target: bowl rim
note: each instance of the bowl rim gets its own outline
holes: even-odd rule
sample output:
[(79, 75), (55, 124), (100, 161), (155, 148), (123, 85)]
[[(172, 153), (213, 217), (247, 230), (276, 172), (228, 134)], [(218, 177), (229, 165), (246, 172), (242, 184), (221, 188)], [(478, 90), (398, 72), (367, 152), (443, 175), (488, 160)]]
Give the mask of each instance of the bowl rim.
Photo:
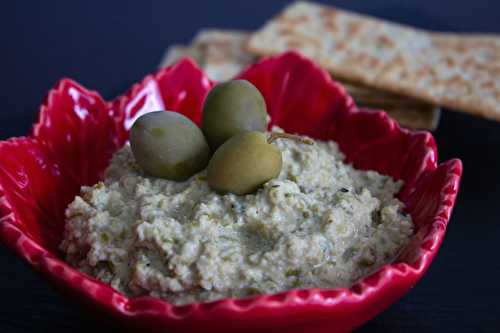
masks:
[[(36, 270), (52, 280), (70, 287), (73, 291), (107, 311), (131, 317), (147, 315), (152, 316), (162, 316), (174, 321), (205, 318), (214, 315), (241, 314), (256, 308), (262, 307), (267, 309), (290, 305), (298, 306), (311, 303), (329, 311), (339, 304), (369, 302), (377, 292), (387, 292), (394, 281), (404, 279), (409, 286), (413, 286), (422, 276), (428, 268), (441, 244), (455, 201), (462, 172), (462, 162), (458, 159), (453, 159), (437, 165), (437, 150), (435, 156), (431, 166), (432, 171), (440, 167), (450, 170), (448, 185), (453, 188), (453, 192), (445, 193), (439, 205), (446, 212), (445, 216), (438, 216), (433, 220), (432, 225), (420, 247), (421, 255), (413, 264), (398, 262), (385, 264), (372, 274), (363, 278), (349, 288), (322, 289), (318, 288), (289, 290), (274, 294), (263, 294), (242, 299), (230, 298), (204, 303), (194, 303), (181, 306), (177, 306), (160, 299), (148, 296), (128, 298), (104, 283), (73, 268), (60, 257), (44, 248), (22, 230), (16, 221), (17, 217), (5, 195), (6, 191), (0, 182), (0, 238), (7, 247), (13, 251)], [(90, 94), (102, 98), (96, 91), (86, 89), (71, 79), (63, 78), (51, 90), (40, 108), (38, 121), (34, 124), (32, 132), (29, 136), (12, 138), (0, 142), (0, 148), (4, 145), (12, 145), (20, 149), (25, 141), (37, 140), (35, 135), (42, 122), (43, 109), (51, 107), (53, 93), (61, 92), (67, 84), (77, 86)], [(134, 84), (129, 91), (110, 101), (103, 100), (109, 109), (113, 103), (123, 103), (126, 99), (152, 79), (157, 79), (179, 65), (190, 66), (201, 72), (191, 59), (183, 59), (175, 65), (163, 68), (152, 74), (148, 75), (138, 83)], [(394, 130), (406, 133), (411, 136), (423, 135), (433, 138), (429, 132), (417, 132), (403, 129), (384, 113), (380, 112), (378, 116), (381, 121), (390, 123)], [(319, 68), (312, 61), (293, 51), (281, 55), (264, 58), (251, 67), (279, 57), (297, 57), (315, 68)], [(332, 79), (327, 72), (322, 69), (324, 84), (343, 87)]]

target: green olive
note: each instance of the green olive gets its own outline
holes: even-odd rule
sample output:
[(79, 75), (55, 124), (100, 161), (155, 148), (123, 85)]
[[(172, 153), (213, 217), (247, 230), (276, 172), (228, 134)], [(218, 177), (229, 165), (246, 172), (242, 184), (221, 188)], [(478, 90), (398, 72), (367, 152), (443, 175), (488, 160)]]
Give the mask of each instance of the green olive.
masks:
[(201, 130), (190, 120), (179, 113), (166, 111), (158, 111), (145, 114), (136, 120), (130, 132), (130, 142), (133, 154), (138, 164), (150, 175), (176, 181), (183, 181), (205, 168), (210, 158), (210, 150)]
[(214, 190), (220, 193), (226, 193), (228, 192), (240, 195), (248, 194), (253, 192), (264, 183), (278, 176), (282, 168), (282, 155), (280, 150), (274, 145), (267, 142), (266, 133), (252, 131), (238, 134), (227, 141), (215, 152), (208, 165), (207, 172), (207, 180), (210, 187)]
[(235, 80), (219, 84), (211, 90), (206, 99), (203, 110), (202, 129), (209, 144), (213, 151), (234, 135), (244, 131), (265, 131), (267, 127), (267, 113), (264, 99), (256, 87), (249, 82), (244, 80)]

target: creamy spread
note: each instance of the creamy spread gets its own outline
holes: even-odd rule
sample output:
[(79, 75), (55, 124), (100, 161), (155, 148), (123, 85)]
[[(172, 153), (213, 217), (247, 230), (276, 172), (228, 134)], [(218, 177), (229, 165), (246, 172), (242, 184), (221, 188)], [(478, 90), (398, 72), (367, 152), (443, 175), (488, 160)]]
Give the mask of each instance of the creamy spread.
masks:
[(336, 143), (318, 141), (312, 146), (286, 140), (276, 141), (283, 154), (283, 167), (279, 177), (266, 183), (254, 194), (239, 196), (233, 194), (219, 195), (207, 186), (205, 170), (182, 183), (146, 176), (135, 162), (130, 147), (126, 145), (114, 155), (103, 181), (91, 187), (84, 187), (66, 211), (67, 221), (61, 248), (70, 264), (129, 296), (152, 295), (176, 304), (210, 301), (228, 297), (242, 297), (264, 293), (274, 293), (297, 288), (324, 288), (347, 287), (384, 264), (391, 262), (408, 242), (413, 232), (411, 217), (403, 212), (403, 204), (395, 197), (403, 183), (373, 171), (360, 171), (345, 163)]

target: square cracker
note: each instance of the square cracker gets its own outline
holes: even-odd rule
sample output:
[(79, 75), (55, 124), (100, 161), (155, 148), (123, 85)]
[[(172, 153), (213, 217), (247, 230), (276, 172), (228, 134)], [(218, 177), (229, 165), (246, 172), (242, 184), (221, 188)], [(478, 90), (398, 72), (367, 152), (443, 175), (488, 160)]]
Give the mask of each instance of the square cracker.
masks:
[[(219, 81), (228, 80), (259, 59), (244, 48), (250, 34), (241, 31), (219, 30), (208, 29), (200, 31), (195, 37), (189, 46), (173, 45), (166, 52), (160, 65), (162, 67), (173, 64), (183, 57), (191, 57), (207, 74), (212, 80)], [(440, 113), (439, 109), (431, 105), (417, 101), (407, 97), (375, 89), (350, 82), (341, 82), (360, 107), (386, 110), (390, 116), (397, 120), (402, 126), (415, 129), (436, 129)]]
[(333, 76), (361, 83), (365, 85), (426, 101), (432, 104), (439, 105), (500, 121), (500, 38), (492, 35), (482, 36), (432, 33), (350, 12), (307, 2), (296, 2), (291, 5), (252, 36), (248, 43), (248, 50), (261, 56), (277, 54), (291, 49), (295, 49), (310, 57), (331, 72)]

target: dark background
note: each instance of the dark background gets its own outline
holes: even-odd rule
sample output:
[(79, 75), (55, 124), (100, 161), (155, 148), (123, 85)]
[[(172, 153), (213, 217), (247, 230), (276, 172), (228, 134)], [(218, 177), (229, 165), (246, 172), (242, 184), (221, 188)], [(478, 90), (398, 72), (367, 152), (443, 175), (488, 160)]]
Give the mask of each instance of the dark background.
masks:
[[(107, 99), (112, 98), (156, 68), (164, 49), (172, 43), (187, 43), (198, 29), (204, 27), (232, 28), (250, 30), (258, 28), (265, 20), (285, 6), (288, 1), (181, 1), (79, 1), (22, 1), (0, 4), (0, 139), (28, 134), (38, 111), (38, 106), (49, 89), (60, 77), (71, 77), (89, 88), (97, 90)], [(360, 332), (415, 332), (440, 331), (491, 332), (500, 330), (500, 262), (498, 258), (500, 239), (500, 124), (445, 110), (438, 130), (434, 133), (438, 144), (441, 161), (454, 157), (461, 158), (464, 164), (464, 175), (461, 190), (447, 234), (440, 251), (423, 280), (401, 300), (362, 328)], [(0, 245), (0, 332), (56, 332), (64, 329), (73, 332), (100, 331), (97, 325), (56, 294), (26, 265)], [(461, 32), (487, 32), (500, 33), (500, 1), (477, 0), (469, 1), (359, 1), (330, 1), (337, 6), (428, 29)]]

